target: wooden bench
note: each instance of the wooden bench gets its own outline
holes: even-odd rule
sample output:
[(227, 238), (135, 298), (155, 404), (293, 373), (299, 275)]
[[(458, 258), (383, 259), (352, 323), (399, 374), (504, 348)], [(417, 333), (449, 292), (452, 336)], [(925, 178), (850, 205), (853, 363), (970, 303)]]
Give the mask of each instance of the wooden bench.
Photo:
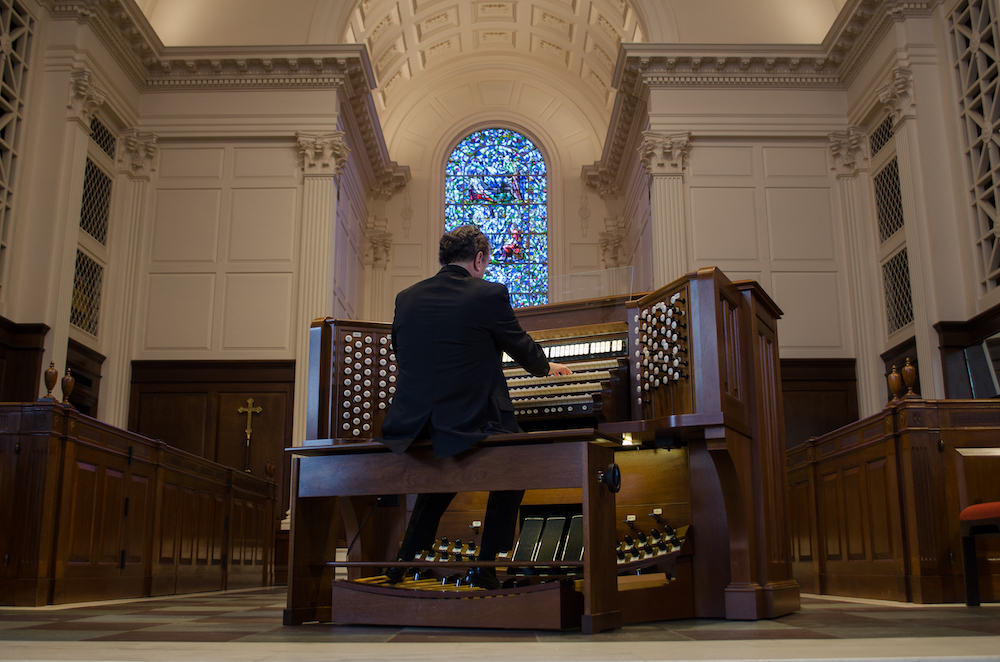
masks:
[[(566, 488), (581, 488), (585, 547), (582, 584), (583, 604), (579, 625), (585, 634), (620, 627), (615, 546), (615, 496), (603, 480), (619, 446), (589, 429), (490, 436), (468, 452), (442, 460), (435, 459), (429, 444), (417, 443), (403, 455), (396, 455), (376, 441), (334, 445), (328, 440), (308, 441), (306, 446), (292, 448), (292, 512), (288, 600), (283, 622), (287, 625), (342, 619), (357, 614), (392, 613), (392, 624), (454, 626), (455, 597), (415, 600), (403, 590), (359, 591), (347, 613), (334, 608), (332, 588), (336, 566), (389, 565), (389, 558), (343, 563), (335, 562), (338, 499), (392, 494)], [(524, 591), (474, 592), (461, 606), (470, 627), (539, 627), (531, 614), (551, 610), (531, 608), (533, 601), (551, 603), (557, 593), (565, 595), (565, 590), (537, 590)], [(349, 540), (360, 525), (347, 530)], [(511, 562), (501, 561), (492, 565), (511, 566)]]

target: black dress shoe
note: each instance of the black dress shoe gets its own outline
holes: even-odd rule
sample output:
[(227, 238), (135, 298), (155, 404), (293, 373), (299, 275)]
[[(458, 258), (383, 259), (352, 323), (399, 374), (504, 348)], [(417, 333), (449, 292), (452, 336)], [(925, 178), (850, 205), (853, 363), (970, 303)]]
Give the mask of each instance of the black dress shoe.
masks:
[(495, 569), (491, 568), (471, 568), (466, 577), (466, 583), (476, 587), (491, 590), (499, 590), (501, 586), (497, 578)]
[(406, 569), (401, 567), (389, 567), (384, 569), (384, 575), (386, 576), (388, 584), (393, 585), (400, 583), (404, 578), (406, 573)]

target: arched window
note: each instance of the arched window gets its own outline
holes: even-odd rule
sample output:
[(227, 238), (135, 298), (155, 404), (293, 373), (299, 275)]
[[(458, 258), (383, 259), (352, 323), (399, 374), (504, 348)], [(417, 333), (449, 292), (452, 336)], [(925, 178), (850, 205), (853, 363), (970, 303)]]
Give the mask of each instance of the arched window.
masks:
[(478, 131), (468, 136), (457, 145), (447, 163), (445, 183), (445, 227), (448, 231), (465, 224), (476, 224), (489, 238), (492, 249), (491, 264), (485, 278), (507, 285), (513, 307), (540, 305), (548, 302), (547, 200), (547, 176), (545, 160), (533, 142), (524, 136), (511, 130), (494, 128)]

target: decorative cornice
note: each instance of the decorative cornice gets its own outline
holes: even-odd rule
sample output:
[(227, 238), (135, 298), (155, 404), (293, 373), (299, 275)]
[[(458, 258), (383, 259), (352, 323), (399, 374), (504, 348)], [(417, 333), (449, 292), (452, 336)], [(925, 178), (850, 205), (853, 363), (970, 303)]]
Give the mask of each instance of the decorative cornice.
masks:
[(821, 46), (762, 46), (756, 49), (743, 45), (738, 46), (624, 43), (620, 45), (612, 85), (617, 91), (611, 121), (600, 160), (582, 169), (581, 177), (604, 198), (620, 196), (634, 163), (624, 158), (638, 145), (640, 132), (649, 127), (647, 101), (650, 88), (708, 87), (845, 89), (895, 22), (910, 17), (928, 17), (941, 0), (848, 0)]
[(153, 54), (163, 49), (162, 44), (135, 3), (121, 0), (40, 0), (54, 20), (73, 20), (81, 24), (89, 25), (114, 56), (137, 87), (142, 90), (146, 77), (145, 62), (153, 58)]
[(78, 120), (89, 130), (89, 126), (95, 111), (107, 100), (108, 92), (96, 84), (93, 74), (89, 69), (80, 68), (70, 71), (70, 88), (67, 106), (70, 110), (69, 115)]
[(841, 87), (837, 68), (840, 60), (828, 58), (820, 47), (787, 49), (774, 48), (772, 53), (749, 53), (719, 46), (696, 47), (675, 45), (667, 46), (661, 45), (654, 50), (634, 49), (629, 45), (630, 66), (637, 67), (643, 83), (652, 87), (694, 87), (717, 86), (782, 87), (795, 86)]
[(347, 158), (350, 151), (343, 139), (345, 134), (340, 131), (321, 135), (302, 133), (296, 133), (299, 155), (302, 160), (301, 166), (306, 176), (338, 176), (346, 164)]
[(667, 135), (651, 131), (644, 131), (639, 149), (640, 159), (648, 175), (678, 175), (683, 174), (686, 164), (686, 158), (690, 150), (690, 132)]
[(868, 150), (868, 139), (862, 127), (851, 126), (844, 132), (834, 132), (829, 134), (830, 143), (829, 148), (834, 161), (834, 168), (840, 176), (854, 176), (860, 170), (867, 168), (869, 159)]
[(931, 14), (941, 0), (882, 0), (885, 6), (887, 13), (896, 20), (903, 20), (908, 17), (913, 16), (925, 17)]
[(54, 21), (70, 21), (89, 26), (120, 63), (139, 91), (262, 89), (336, 89), (341, 102), (340, 120), (349, 128), (349, 143), (364, 150), (368, 158), (358, 160), (366, 187), (376, 199), (387, 199), (409, 181), (409, 169), (392, 161), (389, 157), (371, 93), (375, 86), (375, 79), (365, 46), (360, 44), (312, 45), (286, 47), (164, 47), (134, 0), (40, 0)]
[(339, 87), (345, 84), (345, 78), (350, 76), (350, 68), (361, 66), (356, 57), (332, 57), (289, 54), (276, 54), (272, 57), (263, 57), (249, 53), (227, 53), (225, 49), (216, 49), (211, 53), (196, 52), (192, 48), (180, 53), (175, 49), (165, 49), (165, 57), (147, 61), (145, 84), (146, 89), (196, 88), (217, 89), (252, 88), (292, 88)]
[(904, 119), (915, 117), (915, 102), (913, 92), (913, 80), (912, 73), (909, 69), (902, 67), (894, 67), (889, 78), (877, 91), (878, 100), (891, 112), (895, 125)]
[[(632, 166), (632, 161), (623, 161), (625, 154), (635, 154), (630, 146), (637, 144), (642, 130), (646, 128), (648, 117), (647, 99), (649, 87), (643, 84), (637, 67), (626, 67), (620, 73), (616, 72), (618, 92), (615, 97), (609, 129), (600, 161), (588, 166), (583, 166), (581, 176), (588, 186), (595, 189), (602, 199), (617, 198), (621, 193)], [(621, 51), (619, 57), (619, 66), (622, 62)]]
[(125, 131), (119, 140), (118, 157), (119, 169), (135, 178), (147, 178), (154, 169), (153, 164), (158, 149), (157, 144), (157, 136), (151, 133), (141, 133), (137, 128), (132, 128)]

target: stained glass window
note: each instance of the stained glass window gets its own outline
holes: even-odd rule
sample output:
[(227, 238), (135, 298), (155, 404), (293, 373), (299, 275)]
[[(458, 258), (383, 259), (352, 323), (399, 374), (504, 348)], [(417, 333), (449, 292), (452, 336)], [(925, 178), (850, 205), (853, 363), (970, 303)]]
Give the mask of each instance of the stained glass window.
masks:
[(464, 224), (475, 224), (489, 237), (492, 250), (491, 263), (485, 279), (505, 284), (510, 292), (512, 306), (517, 307), (547, 304), (548, 259), (547, 242), (547, 181), (545, 161), (536, 146), (525, 136), (507, 129), (485, 129), (472, 134), (460, 142), (450, 156), (446, 170), (445, 229), (449, 231)]

